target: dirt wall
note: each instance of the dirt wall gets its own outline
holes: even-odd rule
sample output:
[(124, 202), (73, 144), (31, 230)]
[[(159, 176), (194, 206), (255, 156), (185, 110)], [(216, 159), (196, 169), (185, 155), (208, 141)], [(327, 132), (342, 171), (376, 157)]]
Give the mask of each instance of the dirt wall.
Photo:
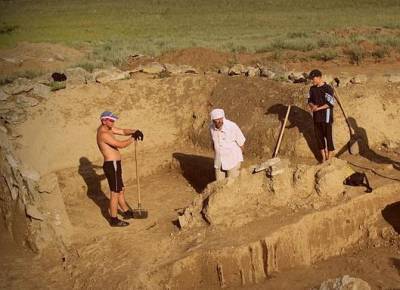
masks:
[[(303, 216), (273, 231), (266, 231), (265, 237), (258, 240), (248, 241), (241, 244), (209, 249), (206, 243), (201, 245), (181, 259), (169, 265), (169, 272), (164, 270), (171, 277), (168, 286), (172, 289), (185, 289), (196, 285), (197, 289), (217, 289), (227, 287), (242, 287), (261, 282), (272, 277), (274, 273), (283, 271), (296, 266), (309, 265), (328, 258), (342, 254), (349, 249), (369, 243), (374, 244), (384, 235), (393, 230), (389, 225), (382, 226), (382, 213), (387, 205), (396, 202), (399, 188), (396, 182), (378, 189), (373, 193), (360, 196), (346, 203), (321, 211), (317, 211)], [(235, 234), (240, 236), (244, 235), (252, 229), (250, 228)], [(224, 240), (229, 234), (224, 234), (222, 239)]]

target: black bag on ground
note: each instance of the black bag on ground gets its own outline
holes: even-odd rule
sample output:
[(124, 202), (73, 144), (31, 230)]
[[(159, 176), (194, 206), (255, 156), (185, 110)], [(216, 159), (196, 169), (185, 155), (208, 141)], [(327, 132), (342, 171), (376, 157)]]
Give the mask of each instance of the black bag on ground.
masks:
[(346, 185), (353, 186), (365, 186), (366, 188), (365, 192), (369, 193), (373, 190), (370, 186), (368, 179), (365, 173), (361, 172), (356, 172), (351, 175), (347, 177), (343, 183)]
[(54, 72), (51, 76), (52, 76), (53, 80), (56, 82), (62, 82), (67, 80), (67, 78), (65, 74), (63, 73)]

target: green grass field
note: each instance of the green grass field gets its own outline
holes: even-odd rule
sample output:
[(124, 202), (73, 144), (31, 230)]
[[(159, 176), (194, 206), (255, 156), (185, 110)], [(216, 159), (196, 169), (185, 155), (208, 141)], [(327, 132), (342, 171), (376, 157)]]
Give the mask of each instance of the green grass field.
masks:
[[(308, 51), (318, 48), (329, 48), (363, 39), (368, 39), (383, 46), (400, 47), (400, 0), (346, 0), (324, 1), (305, 0), (301, 1), (287, 0), (136, 0), (129, 1), (125, 0), (67, 0), (0, 0), (0, 47), (10, 47), (20, 41), (39, 42), (55, 42), (75, 46), (88, 45), (105, 58), (117, 58), (133, 51), (156, 55), (172, 49), (198, 46), (230, 51), (240, 51), (259, 52), (286, 49)], [(359, 27), (383, 27), (398, 31), (392, 35), (357, 34), (343, 37), (331, 32), (335, 29), (356, 28)], [(330, 58), (334, 53), (328, 51), (325, 57)]]

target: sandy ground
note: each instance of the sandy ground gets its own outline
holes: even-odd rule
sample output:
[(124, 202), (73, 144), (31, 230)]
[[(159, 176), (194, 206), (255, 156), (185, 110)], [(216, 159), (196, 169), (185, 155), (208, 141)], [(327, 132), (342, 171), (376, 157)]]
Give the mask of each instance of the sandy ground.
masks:
[[(90, 197), (84, 196), (66, 199), (67, 210), (74, 227), (73, 243), (69, 255), (63, 260), (55, 260), (45, 256), (41, 257), (33, 255), (28, 250), (16, 247), (6, 235), (1, 234), (1, 262), (3, 271), (0, 277), (0, 286), (5, 289), (54, 289), (54, 287), (65, 289), (99, 288), (105, 285), (113, 285), (118, 289), (134, 288), (150, 279), (142, 274), (156, 265), (162, 266), (166, 260), (171, 260), (196, 244), (196, 236), (179, 240), (180, 232), (174, 223), (177, 210), (185, 206), (198, 194), (190, 185), (190, 181), (183, 177), (178, 170), (166, 170), (142, 179), (143, 205), (149, 212), (149, 218), (144, 220), (131, 220), (130, 226), (123, 228), (110, 228), (102, 213), (107, 205), (107, 197), (101, 193)], [(395, 241), (384, 247), (361, 249), (356, 248), (343, 256), (332, 258), (307, 267), (298, 267), (282, 273), (276, 273), (264, 283), (246, 289), (307, 289), (318, 285), (324, 280), (344, 275), (359, 277), (369, 282), (373, 289), (399, 289), (400, 285), (400, 254), (399, 250), (400, 240)], [(136, 186), (130, 183), (126, 189), (127, 200), (132, 207), (136, 202)], [(372, 184), (377, 185), (385, 182), (384, 178), (373, 176)], [(212, 239), (213, 233), (207, 233), (209, 240), (221, 239), (218, 234)], [(275, 223), (273, 219), (264, 223), (263, 227)], [(363, 159), (357, 159), (357, 163), (363, 163)], [(202, 236), (206, 233), (198, 233)]]
[[(148, 289), (163, 288), (164, 282), (155, 271), (181, 258), (204, 242), (210, 248), (240, 241), (236, 229), (216, 232), (205, 226), (195, 232), (180, 232), (176, 224), (177, 213), (192, 202), (212, 180), (212, 154), (208, 148), (208, 109), (212, 106), (224, 106), (230, 117), (239, 123), (249, 138), (245, 154), (245, 167), (271, 153), (268, 145), (274, 144), (281, 121), (283, 104), (274, 111), (267, 111), (276, 102), (286, 103), (293, 91), (300, 100), (307, 87), (284, 87), (271, 81), (198, 75), (161, 79), (137, 78), (107, 85), (92, 84), (58, 92), (42, 106), (28, 109), (31, 121), (13, 128), (20, 136), (16, 140), (19, 157), (43, 173), (56, 172), (67, 211), (73, 227), (72, 243), (67, 252), (53, 250), (39, 256), (15, 245), (2, 228), (0, 239), (1, 270), (0, 277), (0, 289), (95, 289), (112, 287), (116, 289), (139, 289), (145, 284)], [(110, 228), (107, 221), (108, 195), (101, 169), (97, 168), (101, 163), (93, 138), (97, 125), (98, 111), (105, 107), (122, 111), (121, 126), (134, 124), (150, 134), (141, 150), (143, 206), (150, 212), (147, 220), (131, 220), (127, 228)], [(372, 87), (366, 86), (347, 89), (343, 102), (354, 116), (362, 121), (357, 129), (375, 133), (369, 135), (370, 145), (362, 156), (354, 157), (345, 153), (340, 157), (352, 163), (355, 169), (374, 168), (367, 171), (373, 187), (400, 181), (400, 171), (391, 164), (400, 157), (398, 151), (378, 148), (383, 141), (399, 139), (397, 132), (399, 107), (396, 86), (383, 90), (378, 86)], [(400, 241), (397, 237), (390, 243), (377, 247), (355, 248), (342, 255), (307, 267), (295, 268), (273, 275), (266, 281), (248, 289), (307, 289), (318, 285), (324, 280), (346, 274), (365, 279), (375, 289), (400, 289)], [(317, 163), (308, 145), (310, 129), (303, 123), (311, 117), (298, 105), (288, 128), (281, 152), (296, 162)], [(205, 63), (204, 70), (213, 62), (217, 65), (223, 64), (230, 56), (201, 49), (190, 50), (169, 54), (160, 59), (164, 61), (195, 65)], [(279, 217), (288, 213), (283, 210), (272, 217), (242, 228), (241, 232), (244, 240), (262, 237), (266, 230), (291, 222)], [(126, 198), (133, 208), (136, 203), (136, 187), (134, 183), (132, 149), (124, 151), (126, 187)], [(342, 117), (337, 114), (337, 143), (345, 144), (348, 135)], [(394, 64), (380, 64), (379, 72), (395, 71)], [(349, 73), (362, 73), (365, 66), (348, 68)], [(243, 108), (255, 109), (251, 114), (240, 114)], [(296, 70), (305, 67), (295, 63), (287, 65)], [(339, 66), (331, 65), (332, 74), (341, 70)], [(170, 167), (173, 157), (178, 160), (179, 166)], [(179, 137), (183, 132), (188, 135), (178, 145)], [(81, 56), (70, 50), (71, 59)], [(242, 56), (249, 63), (256, 61)], [(289, 216), (295, 220), (300, 214)], [(355, 194), (361, 194), (362, 189), (357, 189)], [(74, 121), (76, 115), (84, 117)], [(42, 157), (38, 152), (47, 152)]]

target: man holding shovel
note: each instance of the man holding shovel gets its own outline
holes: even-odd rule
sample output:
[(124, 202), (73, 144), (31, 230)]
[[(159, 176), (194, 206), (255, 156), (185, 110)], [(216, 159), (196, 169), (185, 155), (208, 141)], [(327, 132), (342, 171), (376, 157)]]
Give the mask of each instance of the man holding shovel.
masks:
[(308, 105), (310, 110), (313, 114), (314, 126), (314, 130), (318, 146), (322, 156), (321, 162), (329, 160), (335, 148), (334, 147), (332, 135), (333, 112), (333, 108), (335, 101), (333, 88), (322, 80), (322, 72), (316, 69), (310, 72), (309, 77), (312, 83), (312, 85), (309, 91)]
[(211, 118), (212, 122), (210, 126), (210, 131), (215, 154), (214, 164), (216, 180), (221, 180), (227, 177), (238, 177), (241, 163), (243, 160), (243, 146), (245, 142), (245, 138), (237, 124), (229, 120), (225, 119), (225, 112), (221, 109), (214, 109), (211, 113)]
[[(119, 149), (126, 147), (138, 140), (143, 140), (143, 134), (140, 130), (134, 129), (121, 129), (114, 126), (114, 122), (119, 118), (111, 112), (105, 111), (100, 116), (101, 124), (97, 130), (97, 143), (100, 151), (104, 158), (103, 169), (110, 188), (110, 203), (109, 207), (110, 219), (110, 225), (113, 227), (121, 227), (129, 225), (129, 223), (117, 218), (118, 204), (123, 211), (123, 215), (124, 219), (133, 218), (133, 213), (127, 205), (124, 195), (124, 186), (122, 178), (121, 156)], [(120, 135), (127, 136), (131, 135), (131, 138), (124, 140), (117, 140), (113, 135)]]

